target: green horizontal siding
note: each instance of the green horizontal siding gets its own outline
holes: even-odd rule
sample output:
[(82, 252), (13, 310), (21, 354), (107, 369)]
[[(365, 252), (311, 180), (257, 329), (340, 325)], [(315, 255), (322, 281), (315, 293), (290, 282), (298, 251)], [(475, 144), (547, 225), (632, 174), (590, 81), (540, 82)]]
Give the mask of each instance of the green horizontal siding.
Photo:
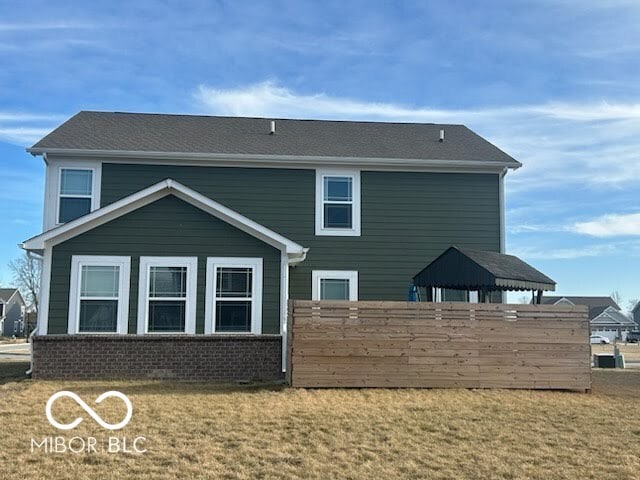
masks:
[[(337, 237), (315, 236), (315, 171), (311, 170), (110, 164), (104, 164), (102, 174), (102, 205), (108, 204), (167, 178), (172, 178), (262, 224), (310, 249), (307, 260), (291, 270), (290, 293), (292, 298), (307, 299), (311, 298), (311, 271), (315, 269), (330, 270), (357, 270), (359, 274), (359, 298), (365, 300), (401, 300), (406, 298), (408, 285), (412, 277), (449, 246), (456, 246), (499, 251), (500, 239), (499, 181), (498, 174), (388, 172), (362, 172), (362, 235), (358, 237)], [(131, 230), (138, 240), (142, 233)]]
[(169, 196), (67, 241), (53, 248), (48, 330), (52, 334), (67, 333), (68, 306), (71, 259), (72, 255), (119, 255), (132, 256), (129, 316), (129, 333), (136, 333), (138, 296), (138, 272), (140, 256), (198, 256), (196, 324), (196, 333), (204, 333), (204, 322), (206, 263), (206, 257), (263, 257), (263, 333), (280, 334), (279, 320), (280, 316), (280, 252), (272, 247), (173, 196)]

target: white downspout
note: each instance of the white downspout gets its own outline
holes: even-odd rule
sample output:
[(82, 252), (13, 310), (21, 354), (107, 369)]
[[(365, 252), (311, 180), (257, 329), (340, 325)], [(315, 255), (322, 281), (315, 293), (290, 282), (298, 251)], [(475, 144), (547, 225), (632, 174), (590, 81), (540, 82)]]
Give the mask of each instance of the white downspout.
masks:
[(286, 373), (288, 346), (287, 340), (288, 330), (288, 312), (289, 290), (289, 268), (298, 264), (305, 260), (308, 252), (310, 248), (304, 248), (302, 253), (296, 257), (290, 258), (286, 251), (282, 251), (281, 256), (281, 325), (282, 347), (282, 372)]
[[(47, 253), (46, 247), (44, 253), (42, 256), (30, 251), (26, 251), (28, 257), (33, 258), (42, 263), (40, 271), (41, 276), (40, 283), (40, 287), (38, 303), (38, 308), (36, 320), (36, 326), (30, 334), (28, 338), (30, 349), (30, 368), (24, 373), (27, 375), (31, 375), (33, 368), (33, 337), (39, 333), (41, 324), (43, 305), (42, 301), (43, 297), (43, 288), (46, 281), (45, 276), (45, 265), (47, 265), (47, 275), (50, 275), (51, 257), (51, 252)], [(48, 286), (47, 288), (47, 310), (48, 308)], [(48, 263), (45, 262), (45, 255), (46, 259)]]

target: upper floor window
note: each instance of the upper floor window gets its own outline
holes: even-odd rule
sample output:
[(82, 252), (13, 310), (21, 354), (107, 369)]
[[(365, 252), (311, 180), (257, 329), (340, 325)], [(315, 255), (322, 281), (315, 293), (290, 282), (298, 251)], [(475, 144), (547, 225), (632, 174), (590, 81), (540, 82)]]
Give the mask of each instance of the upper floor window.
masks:
[(46, 231), (96, 210), (100, 207), (102, 166), (102, 162), (95, 160), (65, 160), (49, 157), (46, 173), (45, 186), (45, 196), (43, 222), (43, 229)]
[(57, 223), (65, 223), (87, 214), (92, 210), (93, 194), (93, 181), (94, 171), (91, 169), (82, 169), (60, 168), (60, 174), (58, 212)]
[(317, 170), (316, 175), (316, 235), (355, 236), (360, 236), (360, 172), (343, 170), (327, 171)]

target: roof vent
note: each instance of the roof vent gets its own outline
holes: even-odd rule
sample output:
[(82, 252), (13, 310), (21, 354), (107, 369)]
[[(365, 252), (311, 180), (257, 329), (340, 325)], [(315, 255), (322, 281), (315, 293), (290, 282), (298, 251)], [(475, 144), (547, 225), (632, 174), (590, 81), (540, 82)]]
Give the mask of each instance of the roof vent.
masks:
[(270, 135), (274, 135), (276, 132), (276, 121), (274, 120), (273, 119), (270, 123)]
[(445, 136), (445, 130), (443, 129), (441, 129), (440, 132), (439, 142), (444, 142)]

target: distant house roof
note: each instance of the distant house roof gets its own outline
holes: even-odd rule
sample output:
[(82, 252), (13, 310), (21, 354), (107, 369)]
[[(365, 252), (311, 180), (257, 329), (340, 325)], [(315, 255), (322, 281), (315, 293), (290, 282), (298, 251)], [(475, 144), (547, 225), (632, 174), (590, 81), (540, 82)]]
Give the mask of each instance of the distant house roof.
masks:
[(17, 290), (16, 288), (0, 288), (0, 300), (2, 300), (6, 302), (14, 295)]
[(542, 304), (554, 304), (564, 299), (565, 299), (575, 305), (581, 305), (589, 307), (589, 318), (592, 319), (601, 314), (606, 308), (611, 307), (617, 310), (621, 310), (616, 302), (609, 296), (544, 296), (542, 299)]
[(544, 274), (515, 256), (495, 252), (465, 249), (452, 246), (432, 262), (414, 277), (414, 284), (418, 286), (473, 290), (485, 289), (489, 291), (500, 290), (555, 290), (555, 282)]
[[(315, 157), (364, 158), (376, 159), (460, 161), (516, 168), (522, 165), (510, 156), (463, 125), (419, 123), (394, 123), (351, 121), (306, 120), (132, 113), (80, 111), (27, 150), (34, 154), (57, 151), (134, 152), (235, 155)], [(276, 120), (276, 133), (270, 134), (271, 120)], [(445, 140), (440, 142), (440, 130), (445, 130)]]
[(0, 288), (0, 300), (4, 302), (4, 303), (9, 302), (9, 301), (17, 292), (20, 296), (20, 298), (22, 298), (17, 288)]
[(591, 318), (591, 326), (608, 326), (635, 327), (635, 322), (629, 317), (622, 312), (610, 306), (603, 309), (599, 314)]

